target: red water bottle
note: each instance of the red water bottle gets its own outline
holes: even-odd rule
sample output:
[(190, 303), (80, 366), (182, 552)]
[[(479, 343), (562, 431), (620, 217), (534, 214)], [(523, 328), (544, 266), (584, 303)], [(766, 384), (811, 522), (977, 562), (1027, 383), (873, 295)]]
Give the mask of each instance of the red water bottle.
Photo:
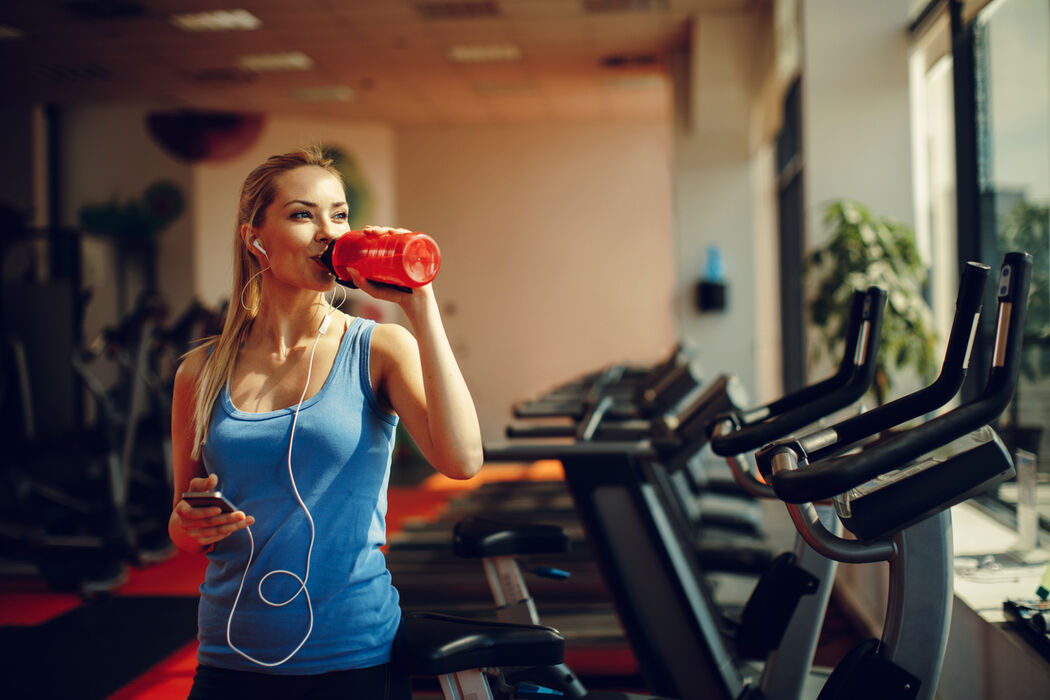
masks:
[(423, 286), (431, 282), (439, 270), (441, 257), (439, 249), (435, 241), (427, 235), (419, 232), (394, 233), (366, 233), (362, 231), (350, 231), (331, 242), (321, 256), (321, 261), (328, 267), (339, 283), (353, 287), (348, 270), (354, 268), (370, 281), (391, 285), (407, 290)]

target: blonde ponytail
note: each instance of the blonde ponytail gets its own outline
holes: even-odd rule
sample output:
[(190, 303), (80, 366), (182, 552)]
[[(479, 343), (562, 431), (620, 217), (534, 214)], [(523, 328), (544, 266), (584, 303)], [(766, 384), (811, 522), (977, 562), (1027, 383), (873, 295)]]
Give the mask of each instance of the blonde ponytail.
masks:
[(266, 210), (274, 198), (277, 186), (276, 180), (282, 174), (300, 167), (313, 166), (324, 168), (342, 183), (342, 177), (319, 146), (309, 146), (281, 155), (273, 156), (252, 171), (242, 185), (234, 241), (234, 264), (233, 287), (223, 329), (220, 335), (205, 342), (207, 354), (195, 384), (195, 403), (193, 417), (194, 441), (191, 457), (199, 459), (202, 445), (206, 442), (214, 405), (219, 393), (232, 377), (237, 353), (245, 341), (258, 312), (262, 289), (260, 274), (263, 270), (257, 258), (249, 252), (240, 234), (241, 228), (246, 224), (256, 228), (264, 223)]

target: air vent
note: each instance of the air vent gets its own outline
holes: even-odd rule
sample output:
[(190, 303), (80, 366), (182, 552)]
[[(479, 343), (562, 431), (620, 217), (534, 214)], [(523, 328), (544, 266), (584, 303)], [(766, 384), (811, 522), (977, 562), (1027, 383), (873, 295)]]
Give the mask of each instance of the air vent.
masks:
[(147, 11), (144, 5), (133, 0), (76, 0), (70, 2), (66, 2), (63, 6), (66, 11), (82, 20), (104, 20), (125, 19), (143, 16)]
[(431, 20), (478, 19), (497, 17), (502, 14), (498, 3), (493, 0), (464, 0), (457, 2), (416, 2), (415, 7), (424, 19)]
[(668, 9), (668, 0), (582, 0), (582, 6), (585, 12), (594, 13), (638, 11), (663, 11)]
[(95, 64), (88, 63), (79, 65), (50, 65), (40, 66), (37, 70), (41, 78), (57, 83), (66, 84), (78, 84), (103, 82), (109, 80), (112, 76), (111, 71)]
[(601, 58), (601, 65), (606, 68), (613, 69), (628, 69), (652, 67), (658, 65), (660, 61), (659, 57), (654, 54), (614, 54)]
[(253, 81), (256, 75), (254, 72), (234, 67), (220, 67), (203, 69), (189, 74), (189, 79), (194, 82), (209, 84), (224, 84), (247, 83)]

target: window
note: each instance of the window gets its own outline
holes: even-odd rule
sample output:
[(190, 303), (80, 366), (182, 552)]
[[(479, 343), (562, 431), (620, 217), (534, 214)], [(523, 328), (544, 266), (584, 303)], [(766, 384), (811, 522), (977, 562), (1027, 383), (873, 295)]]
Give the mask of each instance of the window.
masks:
[[(980, 260), (996, 269), (1006, 251), (1025, 250), (1034, 257), (1032, 292), (1029, 302), (1023, 370), (1015, 397), (1002, 420), (1000, 432), (1011, 451), (1020, 448), (1036, 454), (1043, 488), (1042, 513), (1045, 525), (1050, 526), (1050, 233), (1050, 4), (1045, 0), (994, 0), (984, 5), (968, 25), (963, 24), (963, 6), (955, 2), (951, 18), (946, 3), (930, 3), (917, 14), (910, 61), (917, 242), (931, 269), (930, 295), (938, 328), (947, 328), (953, 315), (959, 265), (963, 259)], [(967, 399), (981, 391), (995, 333), (994, 281), (988, 285), (981, 328), (972, 364), (977, 369), (964, 389)], [(1005, 484), (995, 497), (1010, 507), (1003, 512), (1013, 514), (1017, 485)]]
[[(1043, 0), (996, 0), (981, 10), (973, 25), (974, 85), (977, 190), (979, 195), (976, 247), (985, 262), (999, 261), (1007, 250), (1025, 250), (1032, 254), (1034, 264), (1026, 327), (1024, 362), (1017, 392), (1005, 418), (1003, 436), (1012, 447), (1021, 447), (1037, 454), (1040, 472), (1050, 481), (1050, 234), (1050, 40), (1050, 4)], [(982, 343), (990, 344), (994, 329), (989, 322), (982, 327)], [(1016, 491), (1007, 486), (1000, 493), (1009, 501)], [(1044, 505), (1043, 519), (1050, 520), (1050, 498)]]

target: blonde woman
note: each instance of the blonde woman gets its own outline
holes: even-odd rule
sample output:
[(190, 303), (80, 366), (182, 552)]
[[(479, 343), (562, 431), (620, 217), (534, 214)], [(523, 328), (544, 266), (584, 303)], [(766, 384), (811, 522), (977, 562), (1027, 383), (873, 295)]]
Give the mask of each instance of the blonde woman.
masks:
[[(333, 308), (325, 297), (335, 282), (318, 257), (330, 241), (348, 231), (348, 210), (341, 178), (319, 149), (309, 148), (267, 159), (243, 183), (238, 211), (233, 294), (223, 332), (184, 358), (175, 379), (172, 429), (175, 487), (169, 534), (180, 550), (208, 553), (209, 561), (200, 595), (198, 668), (190, 698), (407, 698), (409, 681), (390, 669), (390, 648), (400, 620), (398, 597), (379, 547), (385, 542), (386, 493), (396, 424), (400, 421), (435, 469), (452, 478), (469, 479), (481, 469), (481, 437), (474, 405), (445, 334), (431, 286), (405, 293), (371, 284), (354, 272), (353, 282), (368, 295), (400, 304), (413, 330), (351, 317)], [(190, 506), (182, 492), (220, 489), (236, 510)], [(370, 229), (374, 235), (386, 235), (391, 229)]]

